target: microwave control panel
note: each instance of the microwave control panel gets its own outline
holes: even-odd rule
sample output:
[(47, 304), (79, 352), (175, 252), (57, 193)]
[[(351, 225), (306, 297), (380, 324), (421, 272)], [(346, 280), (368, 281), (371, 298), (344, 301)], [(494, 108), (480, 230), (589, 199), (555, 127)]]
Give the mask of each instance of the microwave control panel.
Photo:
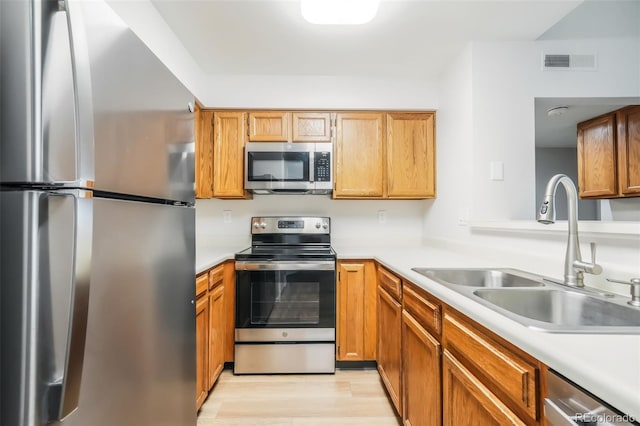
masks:
[(331, 175), (330, 152), (316, 152), (315, 154), (314, 173), (315, 181), (322, 182), (331, 182)]

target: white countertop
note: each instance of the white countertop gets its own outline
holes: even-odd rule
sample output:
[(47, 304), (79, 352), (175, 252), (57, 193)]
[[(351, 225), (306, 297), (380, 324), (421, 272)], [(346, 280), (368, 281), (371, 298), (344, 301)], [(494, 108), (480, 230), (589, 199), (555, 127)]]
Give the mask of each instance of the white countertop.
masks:
[[(566, 334), (553, 334), (530, 329), (455, 291), (412, 271), (412, 267), (498, 267), (523, 269), (532, 273), (544, 274), (532, 268), (525, 268), (520, 265), (489, 263), (477, 255), (472, 256), (444, 249), (433, 249), (424, 246), (407, 248), (387, 247), (334, 247), (340, 259), (374, 259), (404, 278), (420, 286), (438, 298), (496, 333), (624, 413), (640, 420), (640, 335)], [(225, 260), (233, 258), (233, 254), (236, 250), (213, 249), (197, 252), (196, 273), (201, 272)]]
[(240, 251), (247, 247), (240, 247), (236, 249), (217, 247), (213, 247), (209, 248), (196, 250), (196, 260), (195, 265), (196, 269), (195, 273), (197, 275), (227, 260), (234, 258), (234, 253)]

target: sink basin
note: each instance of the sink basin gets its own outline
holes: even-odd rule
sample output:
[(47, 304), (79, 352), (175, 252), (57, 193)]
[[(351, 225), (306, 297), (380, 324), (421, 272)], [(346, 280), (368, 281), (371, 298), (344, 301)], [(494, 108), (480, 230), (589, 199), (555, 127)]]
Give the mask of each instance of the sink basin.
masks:
[(482, 287), (490, 288), (513, 287), (539, 287), (544, 286), (542, 279), (531, 275), (524, 272), (510, 269), (452, 269), (430, 268), (413, 268), (413, 270), (442, 284), (453, 284), (459, 286)]
[(640, 309), (630, 307), (585, 294), (563, 289), (477, 289), (472, 294), (493, 308), (497, 307), (501, 309), (505, 315), (529, 327), (542, 329), (548, 331), (577, 332), (619, 332), (640, 334)]

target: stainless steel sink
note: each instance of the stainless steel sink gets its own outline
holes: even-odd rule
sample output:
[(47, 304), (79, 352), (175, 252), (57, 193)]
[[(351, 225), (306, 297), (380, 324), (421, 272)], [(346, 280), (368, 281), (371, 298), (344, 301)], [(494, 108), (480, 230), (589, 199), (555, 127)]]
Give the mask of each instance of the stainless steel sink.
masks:
[(415, 271), (444, 285), (452, 284), (458, 286), (482, 287), (489, 288), (516, 287), (539, 287), (543, 286), (542, 277), (538, 277), (525, 272), (511, 269), (469, 269), (419, 268), (411, 268)]
[(571, 290), (570, 289), (477, 289), (472, 293), (482, 303), (527, 326), (547, 331), (589, 333), (621, 333), (640, 334), (640, 309), (632, 308), (620, 303), (612, 302), (600, 297), (588, 295)]

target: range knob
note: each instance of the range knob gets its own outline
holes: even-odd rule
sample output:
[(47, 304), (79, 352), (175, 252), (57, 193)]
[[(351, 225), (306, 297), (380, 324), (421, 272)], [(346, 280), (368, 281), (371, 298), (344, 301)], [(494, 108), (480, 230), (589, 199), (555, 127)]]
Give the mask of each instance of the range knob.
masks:
[(257, 229), (261, 226), (260, 225), (258, 222), (254, 222), (253, 227)]
[(326, 223), (325, 222), (322, 226), (322, 228), (326, 230), (327, 228), (328, 230), (328, 224)]
[(321, 225), (320, 221), (319, 223), (318, 221), (315, 225), (316, 229), (320, 229)]
[(265, 229), (266, 228), (266, 224), (265, 222), (261, 222), (259, 226), (260, 226), (261, 229)]

